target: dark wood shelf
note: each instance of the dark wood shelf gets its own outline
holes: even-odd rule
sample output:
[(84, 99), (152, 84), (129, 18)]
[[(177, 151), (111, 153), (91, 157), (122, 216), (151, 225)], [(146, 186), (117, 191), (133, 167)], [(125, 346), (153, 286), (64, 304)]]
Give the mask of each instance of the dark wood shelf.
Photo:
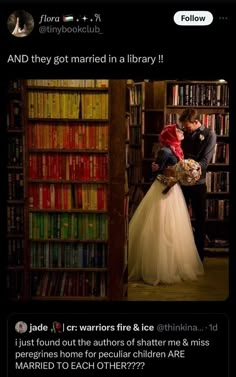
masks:
[(7, 133), (10, 134), (23, 134), (24, 132), (24, 130), (19, 128), (8, 127), (7, 129)]
[(12, 205), (21, 205), (22, 204), (23, 206), (24, 202), (24, 199), (20, 200), (13, 200), (9, 199), (8, 201), (7, 199), (7, 204)]
[(149, 137), (153, 137), (158, 138), (159, 134), (155, 133), (145, 133), (147, 134), (142, 134), (142, 138)]
[(212, 195), (223, 196), (227, 196), (231, 193), (228, 191), (226, 191), (222, 192), (224, 191), (220, 192), (208, 192), (207, 190), (207, 195)]
[(109, 121), (109, 119), (103, 119), (105, 118), (100, 119), (90, 118), (67, 118), (40, 118), (36, 117), (32, 118), (33, 117), (28, 117), (28, 122), (45, 123), (52, 122), (69, 123), (71, 124), (80, 122), (81, 123), (108, 123)]
[(24, 234), (12, 233), (7, 233), (6, 236), (8, 239), (14, 238), (15, 239), (23, 239), (24, 238)]
[(22, 171), (23, 167), (21, 164), (21, 166), (17, 165), (7, 165), (7, 169), (12, 170), (17, 170), (21, 169)]
[[(213, 110), (217, 109), (222, 110), (229, 109), (229, 106), (221, 106), (213, 105), (215, 106), (199, 105), (191, 105), (191, 107), (193, 107), (197, 109), (204, 109), (209, 110), (209, 109)], [(168, 105), (165, 107), (172, 109), (185, 109), (190, 107), (190, 105)]]
[(43, 272), (52, 272), (50, 271), (57, 272), (82, 272), (80, 271), (87, 272), (107, 272), (109, 268), (97, 267), (59, 267), (30, 267), (31, 272), (32, 271)]
[(81, 150), (75, 149), (62, 149), (56, 148), (58, 149), (48, 148), (43, 149), (35, 148), (31, 148), (27, 151), (29, 151), (29, 153), (64, 153), (69, 154), (67, 153), (78, 154), (83, 154), (87, 153), (92, 154), (107, 154), (108, 152), (108, 150), (104, 150), (86, 149), (79, 149)]
[(38, 213), (69, 213), (67, 212), (72, 213), (93, 213), (98, 214), (102, 213), (106, 214), (109, 212), (106, 210), (98, 210), (80, 209), (74, 209), (72, 208), (68, 209), (52, 208), (54, 209), (48, 208), (40, 208), (42, 209), (37, 208), (33, 208), (29, 207), (28, 212), (29, 210), (29, 213), (37, 212)]
[(9, 271), (23, 271), (24, 270), (24, 266), (22, 265), (9, 265), (8, 268)]
[(229, 164), (223, 163), (211, 163), (210, 162), (209, 167), (229, 167)]
[(29, 242), (33, 242), (44, 243), (46, 242), (51, 243), (88, 243), (108, 243), (108, 240), (88, 239), (84, 240), (78, 239), (80, 238), (74, 239), (61, 239), (55, 238), (57, 239), (52, 238), (38, 239), (34, 238), (29, 238)]
[(32, 300), (35, 301), (109, 301), (109, 298), (106, 296), (39, 296), (32, 296)]
[(79, 87), (53, 86), (37, 86), (27, 85), (27, 90), (34, 91), (40, 91), (47, 92), (51, 91), (56, 92), (99, 92), (108, 92), (109, 88), (107, 87)]
[(171, 84), (204, 84), (208, 84), (227, 85), (227, 83), (226, 81), (212, 80), (193, 80), (185, 79), (187, 80), (180, 79), (176, 79), (174, 80), (166, 80), (166, 82), (168, 85)]
[(164, 112), (164, 108), (159, 108), (161, 109), (155, 108), (145, 108), (147, 109), (142, 109), (142, 112), (147, 113), (162, 113)]
[(46, 183), (65, 184), (102, 184), (106, 185), (110, 182), (107, 180), (86, 180), (75, 180), (57, 179), (28, 179), (28, 182), (31, 183)]

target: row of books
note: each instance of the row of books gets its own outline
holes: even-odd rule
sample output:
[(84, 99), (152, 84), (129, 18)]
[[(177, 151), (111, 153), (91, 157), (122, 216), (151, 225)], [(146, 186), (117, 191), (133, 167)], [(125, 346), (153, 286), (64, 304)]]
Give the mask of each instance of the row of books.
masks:
[(107, 293), (107, 274), (103, 272), (87, 272), (83, 271), (77, 272), (55, 272), (36, 272), (32, 274), (31, 292), (32, 296), (96, 296), (105, 297)]
[(142, 121), (142, 108), (140, 107), (134, 106), (132, 107), (131, 105), (130, 110), (130, 123), (131, 127), (133, 125), (141, 125)]
[(128, 180), (130, 184), (131, 185), (135, 184), (136, 186), (137, 182), (141, 182), (142, 178), (140, 170), (140, 168), (137, 164), (137, 166), (131, 166), (133, 167), (129, 169), (128, 174)]
[(108, 119), (108, 93), (82, 93), (76, 92), (68, 93), (48, 92), (29, 91), (28, 96), (28, 118), (48, 118), (52, 119), (56, 118), (61, 119)]
[(15, 205), (17, 206), (9, 206), (11, 205), (7, 206), (7, 231), (8, 233), (17, 234), (22, 234), (24, 230), (24, 210), (23, 206)]
[(7, 272), (6, 286), (8, 297), (12, 299), (17, 301), (21, 299), (24, 291), (24, 278), (23, 271), (19, 271), (18, 269), (9, 269)]
[(22, 166), (23, 164), (23, 141), (22, 136), (18, 135), (20, 136), (12, 136), (8, 137), (8, 142), (7, 149), (8, 147), (7, 156), (7, 161), (8, 165), (17, 166)]
[[(56, 79), (50, 80), (42, 79), (44, 80), (39, 79), (35, 80), (31, 79), (27, 81), (27, 85), (28, 87), (32, 86), (47, 87), (54, 87), (59, 88), (63, 87), (82, 88), (107, 88), (108, 86), (108, 80), (106, 79), (67, 79), (69, 80), (63, 79)], [(13, 82), (14, 86), (18, 88), (17, 83)]]
[(206, 211), (206, 215), (207, 219), (227, 220), (229, 219), (230, 203), (228, 199), (207, 199)]
[(39, 209), (65, 209), (69, 210), (73, 209), (92, 210), (107, 210), (107, 197), (108, 199), (107, 185), (101, 184), (69, 184), (40, 183), (36, 184), (30, 183), (29, 186), (29, 207)]
[(206, 244), (208, 247), (217, 248), (229, 248), (230, 244), (228, 239), (218, 238), (209, 238), (208, 233), (206, 239)]
[(108, 219), (107, 214), (101, 213), (72, 213), (68, 212), (62, 213), (35, 213), (29, 212), (29, 239), (34, 240), (45, 240), (49, 239), (54, 240), (82, 240), (107, 241), (108, 237)]
[(23, 182), (24, 176), (23, 178), (23, 173), (16, 171), (14, 172), (9, 172), (8, 175), (8, 186), (7, 199), (10, 200), (22, 200), (24, 196), (24, 187)]
[(229, 89), (227, 84), (175, 84), (167, 86), (167, 104), (173, 106), (229, 106)]
[[(86, 267), (95, 268), (105, 268), (107, 265), (107, 243), (58, 243), (44, 242), (36, 243), (32, 241), (30, 245), (31, 267), (60, 268), (82, 268)], [(15, 239), (8, 239), (8, 262), (9, 266), (23, 266), (24, 262), (24, 239), (17, 238)]]
[(79, 154), (55, 153), (30, 153), (29, 158), (29, 179), (37, 179), (80, 180), (99, 180), (104, 181), (108, 179), (108, 158), (107, 154), (87, 154), (83, 153)]
[(141, 105), (143, 101), (142, 94), (142, 85), (138, 85), (134, 86), (130, 86), (129, 89), (129, 102), (131, 106), (134, 105)]
[(107, 244), (103, 243), (81, 243), (83, 244), (75, 243), (65, 243), (61, 244), (55, 243), (34, 243), (32, 242), (30, 246), (30, 253), (31, 267), (58, 268), (107, 268)]
[(10, 129), (15, 129), (22, 128), (23, 122), (22, 103), (22, 101), (20, 100), (14, 99), (9, 102), (8, 106), (7, 119), (6, 118), (7, 128)]
[(215, 172), (211, 171), (208, 171), (206, 174), (206, 178), (207, 192), (229, 192), (229, 181), (230, 173), (227, 171), (219, 171)]
[(132, 144), (140, 144), (142, 139), (141, 128), (141, 127), (136, 126), (132, 127), (131, 125), (130, 130), (130, 137), (129, 142), (132, 147)]
[[(199, 119), (201, 123), (202, 124), (206, 127), (212, 130), (219, 136), (228, 136), (229, 134), (229, 113), (225, 113), (223, 114), (219, 113), (215, 113), (209, 114), (208, 114), (203, 113), (199, 114)], [(179, 124), (179, 120), (180, 114), (178, 113), (168, 113), (166, 117), (166, 124)]]
[(140, 148), (132, 148), (132, 145), (130, 149), (129, 148), (129, 152), (128, 159), (130, 164), (133, 165), (137, 165), (137, 167), (140, 163), (141, 165), (141, 157)]
[(212, 158), (211, 163), (220, 163), (229, 164), (229, 144), (224, 142), (217, 142), (215, 146), (214, 151)]
[(87, 149), (108, 150), (108, 124), (99, 122), (95, 123), (62, 123), (57, 123), (53, 122), (49, 124), (41, 123), (30, 123), (28, 126), (28, 144), (30, 148), (51, 149), (49, 148), (58, 149), (71, 149), (80, 150)]
[(20, 91), (20, 90), (22, 87), (22, 80), (16, 79), (12, 79), (14, 80), (10, 80), (8, 83), (8, 91), (11, 92), (16, 92)]
[(131, 219), (136, 209), (143, 198), (144, 196), (144, 194), (142, 190), (139, 186), (135, 185), (132, 185), (130, 189), (130, 193), (129, 208), (129, 219)]
[(16, 266), (23, 265), (24, 245), (25, 247), (24, 239), (18, 238), (14, 239), (8, 239), (7, 246), (8, 244), (8, 264), (11, 266)]

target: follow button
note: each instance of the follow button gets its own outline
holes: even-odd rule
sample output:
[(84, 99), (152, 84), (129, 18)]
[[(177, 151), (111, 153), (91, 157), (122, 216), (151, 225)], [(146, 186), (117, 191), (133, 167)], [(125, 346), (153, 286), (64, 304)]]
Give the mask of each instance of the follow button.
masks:
[(174, 21), (177, 25), (184, 26), (206, 26), (211, 24), (213, 20), (213, 16), (211, 12), (207, 11), (179, 11), (174, 14)]

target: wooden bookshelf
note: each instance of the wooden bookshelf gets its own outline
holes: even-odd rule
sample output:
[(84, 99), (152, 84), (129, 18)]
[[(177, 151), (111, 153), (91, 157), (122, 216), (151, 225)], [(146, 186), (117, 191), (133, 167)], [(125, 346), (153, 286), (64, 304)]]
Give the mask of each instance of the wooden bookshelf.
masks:
[(161, 81), (145, 81), (143, 84), (143, 95), (142, 118), (142, 184), (144, 195), (150, 187), (152, 180), (152, 176), (151, 163), (156, 160), (157, 153), (159, 149), (159, 134), (164, 126), (165, 92), (165, 82)]
[(128, 146), (128, 174), (129, 196), (129, 218), (131, 219), (132, 216), (143, 197), (142, 186), (142, 149), (141, 145), (142, 135), (142, 117), (143, 95), (143, 82), (135, 82), (129, 79), (128, 88), (128, 108), (129, 116), (128, 133), (129, 137)]
[(24, 248), (25, 244), (25, 236), (26, 232), (24, 221), (25, 216), (24, 201), (25, 196), (24, 187), (25, 165), (24, 140), (24, 108), (22, 82), (21, 80), (11, 80), (8, 86), (8, 94), (6, 124), (7, 128), (7, 197), (6, 210), (7, 234), (6, 236), (8, 269), (7, 274), (7, 289), (9, 297), (13, 300), (17, 301), (21, 299), (25, 300), (27, 296), (25, 289), (26, 283), (25, 279), (26, 275), (26, 269)]
[(206, 245), (207, 251), (211, 250), (215, 253), (215, 249), (219, 248), (220, 252), (224, 248), (227, 253), (229, 246), (229, 188), (230, 184), (229, 151), (229, 135), (230, 131), (229, 118), (229, 90), (228, 83), (222, 80), (212, 81), (178, 81), (166, 81), (166, 96), (165, 119), (166, 123), (178, 123), (178, 119), (180, 114), (185, 108), (190, 106), (196, 108), (200, 115), (200, 120), (202, 124), (209, 128), (214, 130), (217, 136), (217, 142), (214, 154), (206, 175), (207, 193), (207, 236)]
[(121, 300), (124, 292), (124, 272), (126, 248), (125, 235), (126, 224), (124, 208), (125, 188), (125, 127), (120, 126), (125, 124), (125, 80), (29, 80), (21, 83), (21, 90), (23, 97), (25, 119), (23, 127), (24, 181), (25, 200), (21, 204), (24, 214), (21, 224), (24, 228), (24, 267), (22, 275), (26, 284), (19, 289), (22, 298), (37, 300)]
[[(152, 177), (151, 164), (155, 159), (160, 146), (158, 142), (159, 134), (165, 124), (171, 124), (178, 123), (180, 115), (184, 109), (191, 106), (198, 109), (201, 119), (201, 123), (215, 131), (217, 135), (217, 145), (211, 162), (209, 165), (206, 178), (207, 188), (207, 234), (206, 247), (214, 249), (218, 247), (228, 249), (229, 229), (229, 186), (230, 182), (229, 155), (229, 90), (227, 82), (219, 80), (215, 81), (164, 80), (156, 81), (146, 80), (139, 84), (142, 88), (142, 109), (141, 132), (141, 140), (137, 147), (141, 146), (141, 155), (142, 161), (140, 174), (141, 178), (143, 195), (145, 195), (152, 183)], [(138, 194), (140, 202), (141, 197)]]

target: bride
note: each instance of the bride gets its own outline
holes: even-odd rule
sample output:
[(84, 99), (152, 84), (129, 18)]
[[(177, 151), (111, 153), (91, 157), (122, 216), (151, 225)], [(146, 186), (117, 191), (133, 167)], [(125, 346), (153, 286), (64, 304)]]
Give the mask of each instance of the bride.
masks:
[(192, 228), (189, 214), (183, 194), (179, 183), (174, 184), (169, 190), (165, 190), (165, 185), (168, 179), (162, 174), (167, 166), (175, 165), (184, 158), (183, 152), (181, 146), (181, 141), (184, 137), (183, 131), (178, 129), (176, 125), (167, 125), (163, 129), (160, 135), (161, 148), (156, 161), (159, 166), (158, 174), (148, 191), (139, 205), (129, 223), (129, 247), (128, 260), (129, 280), (142, 280), (147, 283), (153, 285), (157, 285), (161, 283), (165, 283), (169, 284), (187, 280), (196, 280), (198, 276), (204, 273), (203, 266), (198, 254), (194, 240)]

